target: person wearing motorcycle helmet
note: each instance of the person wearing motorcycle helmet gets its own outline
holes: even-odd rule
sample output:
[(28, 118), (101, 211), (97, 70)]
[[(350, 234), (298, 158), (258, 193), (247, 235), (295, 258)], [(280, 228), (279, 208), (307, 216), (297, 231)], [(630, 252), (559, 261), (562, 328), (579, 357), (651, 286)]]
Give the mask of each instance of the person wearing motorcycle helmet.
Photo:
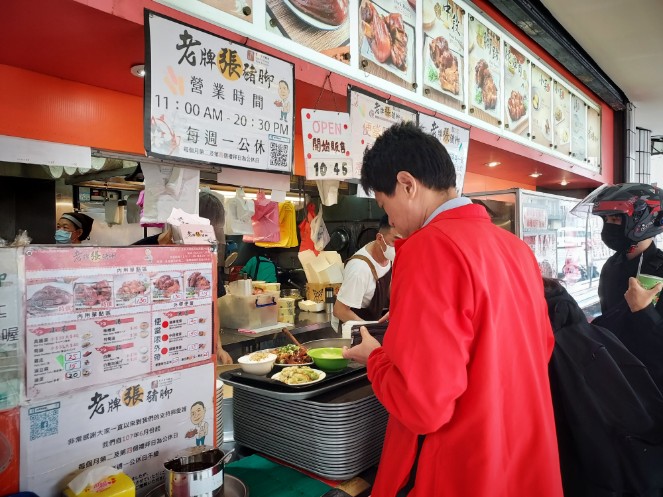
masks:
[(599, 281), (599, 295), (602, 314), (591, 322), (607, 328), (617, 336), (622, 342), (646, 367), (657, 386), (663, 391), (663, 301), (660, 297), (655, 307), (651, 302), (662, 287), (661, 283), (650, 290), (645, 290), (636, 279), (638, 272), (663, 278), (663, 252), (656, 248), (652, 238), (663, 231), (663, 212), (661, 208), (663, 200), (663, 190), (647, 184), (626, 183), (601, 187), (572, 209), (572, 213), (586, 212), (601, 216), (605, 220), (601, 238), (608, 247), (616, 251), (606, 262), (602, 269)]
[[(616, 252), (606, 262), (601, 271), (598, 290), (602, 314), (624, 302), (624, 295), (629, 287), (629, 278), (637, 276), (639, 266), (641, 273), (663, 277), (663, 252), (657, 249), (653, 241), (654, 237), (663, 231), (663, 190), (653, 186), (639, 183), (624, 183), (615, 185), (605, 185), (591, 194), (578, 204), (571, 212), (576, 213), (585, 212), (600, 216), (604, 222), (601, 237), (606, 246)], [(660, 307), (663, 315), (663, 306)]]

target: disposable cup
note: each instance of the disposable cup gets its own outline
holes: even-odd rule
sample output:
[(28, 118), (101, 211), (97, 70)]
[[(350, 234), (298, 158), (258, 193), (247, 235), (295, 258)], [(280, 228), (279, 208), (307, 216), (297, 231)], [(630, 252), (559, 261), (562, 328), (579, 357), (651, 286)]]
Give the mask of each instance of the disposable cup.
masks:
[[(649, 290), (655, 286), (659, 283), (663, 283), (663, 278), (656, 276), (642, 273), (638, 275), (638, 280), (643, 288)], [(652, 301), (653, 304), (656, 305), (658, 301), (661, 292), (658, 292), (654, 297)]]

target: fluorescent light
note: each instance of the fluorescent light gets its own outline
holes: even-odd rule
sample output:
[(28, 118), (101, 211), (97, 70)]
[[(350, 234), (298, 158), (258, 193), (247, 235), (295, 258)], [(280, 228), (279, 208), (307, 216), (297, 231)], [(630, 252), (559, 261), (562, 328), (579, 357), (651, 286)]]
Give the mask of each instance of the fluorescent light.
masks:
[(501, 164), (501, 162), (497, 161), (493, 161), (485, 164), (487, 167), (495, 167)]
[(529, 176), (533, 178), (537, 178), (543, 175), (541, 174), (543, 173), (535, 172), (529, 175)]

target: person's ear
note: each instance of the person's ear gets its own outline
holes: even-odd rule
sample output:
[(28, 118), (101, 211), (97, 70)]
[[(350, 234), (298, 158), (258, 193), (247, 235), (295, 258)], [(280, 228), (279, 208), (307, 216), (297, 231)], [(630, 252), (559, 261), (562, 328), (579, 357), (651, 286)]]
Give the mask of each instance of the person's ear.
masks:
[(408, 198), (413, 198), (417, 192), (417, 188), (418, 184), (416, 179), (407, 171), (399, 171), (396, 177), (397, 183), (397, 187), (402, 187), (405, 193)]

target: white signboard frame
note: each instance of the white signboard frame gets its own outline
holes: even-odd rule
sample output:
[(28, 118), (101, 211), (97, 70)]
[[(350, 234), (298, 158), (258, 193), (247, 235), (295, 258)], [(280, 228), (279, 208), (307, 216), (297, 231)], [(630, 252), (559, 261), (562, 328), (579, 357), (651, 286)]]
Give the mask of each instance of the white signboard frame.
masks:
[(456, 187), (459, 194), (462, 193), (467, 165), (467, 160), (470, 138), (470, 133), (469, 129), (458, 126), (436, 117), (421, 113), (419, 115), (419, 126), (426, 132), (437, 138), (445, 147), (454, 165), (456, 172)]
[(352, 127), (350, 121), (350, 115), (346, 113), (303, 108), (301, 112), (303, 145), (306, 168), (306, 179), (313, 180), (338, 180), (351, 178), (353, 174), (350, 146), (352, 138)]
[(290, 63), (147, 10), (145, 14), (146, 44), (146, 65), (144, 111), (144, 143), (148, 155), (168, 159), (174, 158), (200, 162), (222, 164), (249, 169), (291, 174), (293, 170), (294, 110), (294, 65)]
[(367, 147), (371, 146), (382, 133), (392, 125), (399, 122), (413, 122), (418, 125), (418, 113), (403, 105), (380, 98), (376, 95), (351, 86), (348, 90), (348, 104), (352, 130), (351, 155), (353, 162), (353, 179), (360, 179), (363, 155)]
[[(71, 394), (25, 405), (20, 408), (21, 422), (21, 488), (28, 488), (39, 495), (59, 495), (70, 480), (81, 470), (98, 465), (109, 465), (121, 470), (133, 479), (140, 497), (163, 482), (164, 472), (163, 463), (180, 450), (197, 445), (196, 434), (207, 430), (204, 440), (205, 445), (215, 445), (214, 433), (216, 422), (214, 364), (208, 364), (173, 372), (130, 380), (103, 387), (88, 389)], [(201, 420), (192, 415), (194, 405)]]

